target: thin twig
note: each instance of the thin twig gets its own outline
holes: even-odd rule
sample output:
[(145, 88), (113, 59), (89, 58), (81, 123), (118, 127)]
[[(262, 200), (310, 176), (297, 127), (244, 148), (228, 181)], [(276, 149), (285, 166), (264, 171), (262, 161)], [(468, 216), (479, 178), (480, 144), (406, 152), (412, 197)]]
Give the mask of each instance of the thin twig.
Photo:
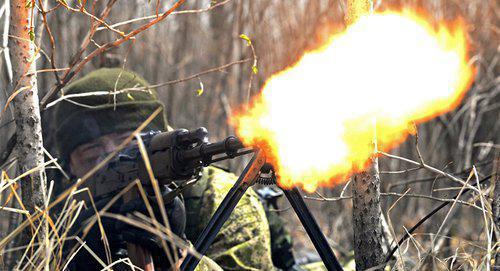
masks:
[(174, 5), (159, 17), (133, 30), (127, 34), (116, 40), (105, 44), (101, 47), (96, 49), (90, 53), (84, 58), (80, 60), (78, 60), (75, 64), (70, 66), (71, 69), (66, 72), (63, 77), (61, 83), (57, 85), (48, 92), (42, 99), (40, 103), (42, 109), (44, 109), (46, 104), (52, 99), (54, 95), (71, 81), (76, 74), (82, 70), (85, 65), (91, 60), (97, 56), (113, 48), (118, 46), (134, 37), (148, 29), (152, 26), (166, 18), (168, 16), (185, 2), (185, 0), (178, 0)]
[(139, 92), (147, 92), (152, 89), (175, 84), (191, 80), (210, 73), (214, 72), (221, 71), (235, 65), (245, 63), (252, 59), (248, 58), (231, 62), (224, 65), (208, 69), (198, 73), (182, 78), (143, 87), (138, 87), (126, 88), (118, 90), (112, 91), (98, 91), (92, 92), (71, 94), (63, 95), (51, 102), (46, 105), (45, 109), (52, 107), (58, 103), (65, 100), (76, 104), (83, 107), (95, 108), (96, 107), (74, 102), (76, 101), (70, 100), (73, 98), (77, 98), (93, 96), (98, 96), (115, 95), (123, 93), (132, 92), (136, 91)]
[[(211, 7), (199, 9), (176, 11), (172, 12), (171, 15), (175, 15), (192, 14), (201, 13), (213, 10), (214, 9), (223, 5), (233, 0), (227, 0), (220, 2), (210, 6)], [(114, 28), (125, 25), (140, 21), (158, 18), (158, 14), (153, 14), (155, 15), (151, 15), (139, 18), (136, 18), (124, 21), (110, 25), (110, 27)], [(98, 27), (95, 32), (107, 29), (106, 27)]]
[[(386, 263), (388, 263), (391, 259), (395, 252), (402, 243), (410, 237), (412, 233), (430, 218), (436, 213), (449, 204), (451, 203), (449, 202), (443, 202), (443, 203), (439, 205), (421, 219), (404, 234), (399, 240), (396, 246), (390, 251), (386, 257)], [(452, 198), (459, 199), (461, 195), (467, 194), (468, 192), (472, 190), (473, 189), (467, 188), (466, 187), (462, 193), (459, 193)], [(481, 180), (479, 183), (481, 184), (486, 181), (490, 179), (493, 175), (489, 175)]]
[(443, 176), (451, 180), (459, 183), (463, 185), (467, 185), (468, 187), (469, 188), (479, 193), (481, 192), (476, 188), (468, 184), (463, 180), (450, 174), (430, 166), (424, 163), (420, 162), (420, 163), (407, 158), (402, 157), (390, 154), (382, 151), (378, 151), (378, 153), (390, 158), (399, 160), (404, 161), (410, 163), (414, 165), (421, 166), (426, 169), (432, 172)]

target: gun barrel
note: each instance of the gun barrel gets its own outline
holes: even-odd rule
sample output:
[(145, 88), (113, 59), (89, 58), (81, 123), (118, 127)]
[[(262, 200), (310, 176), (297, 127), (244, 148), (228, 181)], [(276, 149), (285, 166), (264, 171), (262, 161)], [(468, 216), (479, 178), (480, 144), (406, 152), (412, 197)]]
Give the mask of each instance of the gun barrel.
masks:
[(184, 162), (198, 160), (203, 160), (210, 159), (212, 156), (220, 154), (225, 154), (230, 157), (238, 152), (242, 148), (244, 147), (241, 141), (237, 137), (233, 136), (230, 136), (225, 139), (221, 141), (213, 143), (205, 143), (195, 147), (191, 149), (180, 152), (178, 157), (179, 161)]

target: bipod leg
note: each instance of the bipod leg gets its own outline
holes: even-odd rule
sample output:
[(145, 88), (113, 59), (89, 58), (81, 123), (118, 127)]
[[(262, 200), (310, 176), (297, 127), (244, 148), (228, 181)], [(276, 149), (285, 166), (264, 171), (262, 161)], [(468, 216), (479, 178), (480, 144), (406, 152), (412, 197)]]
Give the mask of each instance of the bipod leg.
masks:
[[(223, 225), (225, 223), (236, 206), (249, 187), (253, 185), (257, 179), (261, 168), (265, 163), (265, 156), (259, 151), (257, 151), (243, 171), (236, 182), (227, 194), (196, 241), (195, 246), (196, 251), (203, 255), (205, 254)], [(181, 265), (181, 271), (193, 271), (198, 264), (200, 260), (192, 254), (188, 254)]]
[(320, 256), (326, 268), (330, 271), (339, 271), (343, 270), (342, 266), (341, 266), (332, 250), (327, 241), (326, 238), (320, 229), (316, 221), (307, 207), (298, 189), (294, 188), (289, 190), (283, 189), (284, 193), (301, 222), (313, 244)]

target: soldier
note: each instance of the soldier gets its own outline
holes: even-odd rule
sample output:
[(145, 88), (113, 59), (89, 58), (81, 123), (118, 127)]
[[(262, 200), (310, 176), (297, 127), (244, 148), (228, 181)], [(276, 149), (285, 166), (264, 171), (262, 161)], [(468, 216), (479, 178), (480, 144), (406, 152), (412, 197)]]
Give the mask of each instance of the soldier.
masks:
[[(65, 88), (64, 95), (74, 95), (70, 99), (59, 102), (55, 107), (52, 120), (55, 127), (52, 137), (52, 146), (64, 167), (73, 176), (68, 180), (60, 183), (60, 188), (66, 187), (93, 168), (118, 146), (125, 138), (151, 115), (156, 109), (165, 107), (157, 99), (155, 90), (121, 92), (109, 95), (102, 95), (102, 93), (129, 88), (148, 87), (146, 81), (134, 73), (119, 69), (110, 69), (104, 68), (92, 72)], [(249, 189), (219, 233), (206, 255), (213, 260), (224, 270), (274, 270), (270, 249), (270, 236), (269, 227), (263, 207), (254, 191)], [(167, 205), (169, 219), (173, 232), (182, 237), (184, 232), (188, 240), (194, 242), (234, 182), (236, 176), (215, 167), (204, 168), (202, 177), (194, 186), (183, 192), (183, 199), (177, 199)], [(109, 240), (113, 261), (126, 256), (124, 241), (140, 244), (161, 251), (160, 243), (145, 232), (134, 228), (117, 232), (116, 220), (108, 219), (104, 226), (111, 228), (105, 232), (112, 236)], [(99, 195), (100, 202), (105, 202), (124, 187), (113, 187), (114, 183), (98, 184), (91, 179), (85, 184), (91, 192)], [(87, 244), (93, 248), (100, 257), (106, 256), (102, 243), (100, 233), (97, 227), (87, 235)], [(91, 270), (92, 263), (101, 267), (87, 252), (79, 252), (80, 256), (73, 259), (75, 268), (84, 267)], [(168, 130), (164, 109), (144, 130)], [(110, 211), (120, 212), (119, 206)], [(90, 217), (95, 212), (89, 209)], [(113, 193), (100, 193), (101, 190)]]

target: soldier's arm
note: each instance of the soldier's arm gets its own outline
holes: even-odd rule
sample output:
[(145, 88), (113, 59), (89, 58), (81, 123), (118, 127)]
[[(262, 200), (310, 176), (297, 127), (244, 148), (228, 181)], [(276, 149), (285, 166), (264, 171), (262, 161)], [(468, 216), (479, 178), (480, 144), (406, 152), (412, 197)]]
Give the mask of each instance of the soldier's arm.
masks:
[[(225, 270), (274, 270), (271, 258), (270, 239), (269, 225), (265, 213), (264, 209), (255, 192), (250, 188), (240, 201), (229, 218), (216, 237), (214, 242), (208, 251), (207, 256), (214, 260)], [(207, 218), (203, 225), (207, 222), (236, 180), (236, 176), (219, 169), (211, 167), (204, 173), (208, 175), (208, 182), (207, 187), (203, 195), (203, 201), (205, 205), (201, 212), (202, 217)]]

